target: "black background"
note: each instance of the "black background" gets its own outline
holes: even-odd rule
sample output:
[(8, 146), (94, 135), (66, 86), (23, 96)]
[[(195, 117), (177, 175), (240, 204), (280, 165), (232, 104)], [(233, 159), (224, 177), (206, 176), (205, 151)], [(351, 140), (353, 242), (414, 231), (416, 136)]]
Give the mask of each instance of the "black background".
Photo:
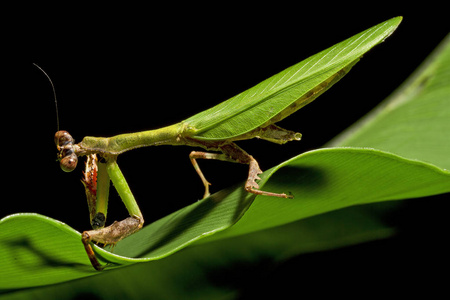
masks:
[[(62, 172), (55, 161), (56, 153), (53, 137), (57, 127), (52, 90), (46, 78), (32, 63), (37, 63), (50, 75), (56, 88), (61, 129), (69, 131), (78, 142), (85, 136), (106, 136), (157, 128), (175, 123), (225, 100), (311, 55), (385, 20), (400, 15), (405, 16), (402, 24), (392, 36), (365, 56), (342, 81), (310, 105), (283, 121), (282, 127), (303, 133), (303, 141), (282, 146), (256, 140), (239, 143), (243, 148), (257, 159), (264, 170), (302, 152), (318, 148), (373, 108), (405, 80), (449, 32), (448, 16), (444, 15), (444, 8), (427, 4), (427, 8), (391, 4), (385, 7), (371, 2), (355, 8), (341, 3), (335, 9), (317, 2), (309, 8), (301, 4), (287, 6), (280, 3), (261, 9), (228, 6), (206, 7), (174, 7), (170, 10), (154, 7), (115, 7), (112, 11), (87, 9), (78, 15), (63, 9), (27, 20), (24, 32), (16, 36), (17, 40), (3, 46), (18, 54), (3, 88), (3, 170), (6, 174), (0, 217), (17, 212), (36, 212), (58, 219), (81, 231), (89, 228), (88, 212), (83, 188), (80, 182), (82, 166), (70, 174)], [(203, 187), (188, 159), (191, 148), (163, 146), (133, 150), (120, 156), (118, 161), (148, 223), (198, 200), (202, 197)], [(359, 262), (354, 258), (379, 253), (384, 255), (381, 263), (372, 263), (373, 270), (388, 269), (393, 259), (409, 266), (407, 256), (411, 254), (428, 273), (428, 266), (442, 264), (443, 252), (432, 245), (415, 245), (408, 237), (415, 234), (418, 213), (425, 227), (422, 233), (432, 232), (433, 241), (443, 233), (444, 213), (440, 208), (448, 197), (442, 196), (412, 201), (398, 221), (405, 228), (405, 234), (397, 239), (293, 259), (267, 275), (268, 281), (299, 265), (306, 274), (314, 271), (318, 261), (333, 274), (344, 260), (355, 269)], [(211, 184), (212, 193), (246, 178), (247, 166), (200, 160), (200, 165)], [(112, 191), (108, 221), (127, 217), (126, 211), (116, 194)], [(437, 205), (430, 210), (429, 200)], [(406, 271), (398, 276), (409, 276)], [(258, 283), (265, 281), (257, 276)]]

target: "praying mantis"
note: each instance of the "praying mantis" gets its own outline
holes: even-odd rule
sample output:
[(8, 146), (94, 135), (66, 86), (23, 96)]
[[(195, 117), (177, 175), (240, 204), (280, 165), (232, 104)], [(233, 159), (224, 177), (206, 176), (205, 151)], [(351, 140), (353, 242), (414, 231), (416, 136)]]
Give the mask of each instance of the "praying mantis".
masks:
[[(277, 123), (314, 100), (347, 74), (365, 53), (388, 37), (400, 23), (403, 17), (397, 17), (381, 23), (302, 61), (228, 100), (178, 123), (158, 129), (118, 135), (111, 137), (84, 137), (80, 143), (76, 143), (72, 136), (65, 130), (56, 131), (55, 138), (61, 169), (68, 173), (75, 169), (80, 156), (87, 156), (83, 181), (88, 201), (91, 225), (93, 229), (82, 232), (82, 242), (92, 265), (96, 270), (102, 270), (105, 266), (101, 265), (92, 248), (91, 243), (114, 244), (141, 229), (144, 223), (144, 218), (128, 185), (117, 163), (118, 156), (127, 151), (142, 147), (169, 145), (182, 145), (205, 149), (205, 151), (192, 151), (189, 157), (205, 188), (203, 199), (209, 196), (209, 184), (199, 167), (197, 159), (211, 159), (250, 165), (248, 175), (244, 187), (246, 191), (257, 195), (286, 198), (294, 197), (281, 191), (268, 191), (260, 190), (257, 181), (262, 172), (256, 160), (236, 144), (237, 141), (257, 138), (279, 144), (300, 140), (302, 134), (279, 127)], [(131, 216), (105, 227), (110, 183), (111, 181)]]

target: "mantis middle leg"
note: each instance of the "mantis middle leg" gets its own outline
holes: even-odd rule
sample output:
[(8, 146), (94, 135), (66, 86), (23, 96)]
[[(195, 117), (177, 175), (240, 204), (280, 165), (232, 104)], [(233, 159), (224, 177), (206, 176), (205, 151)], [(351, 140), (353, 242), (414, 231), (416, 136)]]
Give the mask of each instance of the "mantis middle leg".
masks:
[(259, 186), (255, 181), (260, 179), (258, 175), (262, 173), (258, 163), (254, 158), (234, 143), (228, 143), (218, 147), (218, 150), (223, 153), (213, 153), (196, 151), (192, 151), (189, 156), (192, 163), (196, 171), (200, 177), (205, 187), (204, 199), (210, 195), (209, 188), (210, 183), (208, 182), (200, 169), (196, 159), (212, 159), (225, 161), (244, 164), (249, 164), (249, 171), (246, 183), (245, 184), (245, 190), (258, 195), (273, 196), (284, 198), (293, 198), (292, 196), (284, 193), (276, 193), (259, 190)]

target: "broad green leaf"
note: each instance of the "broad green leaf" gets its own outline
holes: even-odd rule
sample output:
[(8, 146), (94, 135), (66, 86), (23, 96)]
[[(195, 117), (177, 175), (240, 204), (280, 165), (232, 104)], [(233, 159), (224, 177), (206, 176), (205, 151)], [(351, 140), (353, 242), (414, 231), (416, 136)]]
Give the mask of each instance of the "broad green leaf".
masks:
[(267, 261), (268, 257), (274, 262), (288, 258), (292, 255), (324, 250), (346, 245), (359, 243), (388, 237), (395, 233), (395, 229), (389, 228), (378, 219), (377, 209), (372, 210), (370, 215), (365, 215), (360, 206), (332, 212), (279, 227), (233, 238), (221, 240), (187, 248), (165, 259), (135, 265), (83, 279), (71, 281), (61, 284), (25, 290), (15, 293), (6, 295), (6, 299), (77, 299), (81, 298), (110, 299), (144, 299), (150, 296), (155, 299), (223, 299), (224, 295), (234, 295), (232, 288), (245, 287), (247, 281), (239, 282), (240, 277), (232, 273), (228, 276), (235, 285), (223, 281), (224, 276), (217, 276), (223, 271), (226, 275), (231, 266), (243, 264), (250, 267), (252, 262)]
[(396, 91), (369, 114), (360, 121), (330, 142), (326, 146), (343, 146), (370, 147), (395, 153), (405, 157), (432, 163), (440, 167), (450, 170), (450, 67), (450, 35), (448, 35), (440, 45), (408, 80)]
[[(335, 148), (307, 152), (266, 172), (260, 185), (275, 191), (289, 191), (296, 195), (296, 199), (280, 199), (273, 197), (258, 197), (257, 201), (253, 201), (254, 196), (245, 193), (241, 186), (222, 191), (208, 198), (193, 204), (147, 226), (142, 230), (119, 243), (112, 254), (96, 246), (96, 252), (103, 260), (111, 263), (110, 270), (117, 266), (164, 258), (198, 240), (223, 230), (223, 235), (217, 234), (214, 239), (239, 235), (281, 225), (341, 208), (361, 204), (422, 196), (450, 191), (450, 173), (428, 164), (409, 160), (376, 150), (364, 149)], [(1, 272), (0, 278), (1, 288), (16, 288), (55, 283), (88, 276), (99, 273), (92, 269), (80, 240), (80, 234), (66, 225), (39, 215), (22, 214), (8, 217), (0, 221), (0, 255), (3, 259), (0, 263)]]
[[(193, 135), (196, 139), (207, 140), (223, 140), (233, 138), (248, 132), (271, 121), (278, 121), (309, 103), (344, 76), (359, 59), (365, 53), (388, 37), (397, 27), (401, 21), (402, 17), (397, 17), (375, 26), (308, 58), (228, 100), (219, 104), (184, 121), (185, 124), (193, 130)], [(286, 108), (289, 112), (283, 112)]]

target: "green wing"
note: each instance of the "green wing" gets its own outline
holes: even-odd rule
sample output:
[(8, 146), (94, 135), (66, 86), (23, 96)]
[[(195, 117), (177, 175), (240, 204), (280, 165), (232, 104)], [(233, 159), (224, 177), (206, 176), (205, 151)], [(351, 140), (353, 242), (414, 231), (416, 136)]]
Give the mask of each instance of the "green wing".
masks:
[(184, 121), (185, 128), (189, 128), (192, 137), (201, 140), (221, 140), (232, 139), (259, 127), (275, 123), (309, 103), (343, 77), (359, 59), (365, 53), (388, 37), (400, 23), (403, 17), (396, 17), (373, 27), (306, 59), (299, 63), (269, 78), (255, 86), (207, 110), (193, 116)]

